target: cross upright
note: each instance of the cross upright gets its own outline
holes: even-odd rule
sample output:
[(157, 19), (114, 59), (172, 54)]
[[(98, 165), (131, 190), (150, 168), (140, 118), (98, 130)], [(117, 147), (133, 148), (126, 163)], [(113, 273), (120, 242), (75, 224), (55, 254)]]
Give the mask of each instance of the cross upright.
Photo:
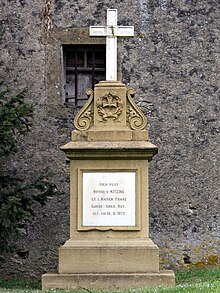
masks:
[(107, 25), (105, 26), (90, 26), (90, 36), (102, 37), (106, 37), (106, 80), (113, 81), (117, 81), (117, 37), (133, 37), (134, 35), (134, 27), (132, 26), (117, 26), (117, 9), (107, 9)]

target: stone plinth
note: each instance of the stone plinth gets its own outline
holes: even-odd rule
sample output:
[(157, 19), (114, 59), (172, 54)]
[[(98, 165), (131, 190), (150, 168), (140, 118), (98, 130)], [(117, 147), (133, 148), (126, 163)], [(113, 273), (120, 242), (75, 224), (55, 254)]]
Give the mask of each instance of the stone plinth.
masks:
[(175, 285), (175, 276), (172, 270), (167, 270), (162, 272), (154, 273), (137, 273), (125, 274), (127, 273), (107, 274), (62, 274), (50, 273), (42, 275), (42, 286), (44, 290), (53, 288), (74, 289), (79, 289), (83, 288), (90, 289), (118, 289), (125, 288), (123, 289), (136, 288), (151, 288), (165, 286), (169, 287)]
[(72, 141), (61, 148), (70, 160), (70, 238), (59, 250), (59, 266), (58, 273), (42, 275), (42, 289), (57, 288), (98, 288), (102, 289), (154, 287), (159, 286), (173, 286), (175, 282), (174, 273), (170, 271), (159, 271), (159, 250), (149, 237), (148, 181), (148, 164), (157, 152), (157, 147), (148, 141), (148, 133), (145, 129), (146, 119), (143, 114), (134, 103), (131, 97), (134, 93), (133, 89), (127, 90), (125, 86), (119, 82), (102, 82), (96, 85), (94, 95), (90, 89), (87, 93), (91, 98), (77, 115), (74, 122), (76, 129), (72, 135)]
[(149, 239), (133, 240), (119, 239), (117, 240), (108, 240), (96, 241), (92, 240), (90, 241), (86, 240), (78, 241), (71, 240), (67, 241), (65, 245), (60, 248), (59, 253), (59, 273), (63, 274), (74, 273), (104, 273), (134, 273), (159, 272), (159, 251), (157, 246)]

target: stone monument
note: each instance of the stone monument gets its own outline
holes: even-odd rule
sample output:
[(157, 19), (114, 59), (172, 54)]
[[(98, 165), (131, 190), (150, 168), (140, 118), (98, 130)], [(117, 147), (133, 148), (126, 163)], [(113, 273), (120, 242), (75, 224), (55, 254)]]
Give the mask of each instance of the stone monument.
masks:
[(123, 27), (117, 26), (117, 9), (108, 9), (107, 14), (107, 27), (90, 27), (90, 36), (106, 36), (107, 53), (106, 58), (106, 80), (96, 85), (94, 91), (88, 88), (87, 93), (89, 100), (79, 112), (75, 118), (74, 123), (76, 129), (72, 134), (72, 141), (61, 148), (70, 160), (70, 238), (59, 250), (59, 266), (58, 273), (47, 273), (42, 276), (42, 288), (100, 288), (104, 289), (153, 287), (160, 286), (172, 286), (176, 283), (173, 271), (159, 271), (159, 250), (149, 237), (148, 182), (148, 163), (157, 152), (157, 147), (148, 141), (148, 133), (146, 129), (147, 119), (133, 101), (132, 97), (135, 93), (133, 89), (127, 89), (125, 85), (117, 80), (117, 36), (132, 36), (134, 31), (133, 27)]

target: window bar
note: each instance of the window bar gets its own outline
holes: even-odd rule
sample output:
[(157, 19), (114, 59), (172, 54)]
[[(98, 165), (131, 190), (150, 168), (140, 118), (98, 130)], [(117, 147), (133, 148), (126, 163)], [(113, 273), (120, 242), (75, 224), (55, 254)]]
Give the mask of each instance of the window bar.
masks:
[(77, 49), (75, 49), (75, 105), (79, 104), (78, 103), (78, 85), (77, 70)]
[(94, 48), (92, 48), (92, 88), (94, 91), (95, 81), (95, 75), (94, 77), (95, 69), (95, 59)]

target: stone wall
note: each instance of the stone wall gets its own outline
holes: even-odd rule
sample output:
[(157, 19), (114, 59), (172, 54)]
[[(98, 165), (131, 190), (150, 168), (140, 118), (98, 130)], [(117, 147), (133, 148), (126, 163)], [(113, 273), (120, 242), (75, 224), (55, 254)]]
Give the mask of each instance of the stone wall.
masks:
[(73, 118), (78, 109), (73, 106), (65, 106), (62, 102), (60, 84), (55, 83), (60, 77), (60, 68), (51, 70), (50, 62), (53, 62), (53, 51), (48, 59), (48, 52), (50, 45), (47, 40), (56, 36), (55, 32), (60, 29), (82, 28), (91, 25), (102, 25), (105, 21), (107, 8), (118, 8), (119, 25), (135, 25), (135, 38), (120, 42), (119, 48), (123, 83), (136, 89), (135, 101), (147, 116), (150, 140), (159, 147), (159, 153), (150, 164), (150, 224), (151, 238), (159, 246), (161, 253), (161, 264), (165, 267), (183, 268), (217, 264), (219, 257), (219, 229), (218, 204), (220, 188), (219, 181), (219, 110), (220, 106), (219, 71), (220, 62), (219, 41), (219, 16), (220, 6), (218, 0), (148, 0), (96, 1), (80, 0), (76, 1), (54, 0), (49, 14), (42, 18), (42, 8), (46, 1), (3, 0), (1, 18), (1, 47), (0, 74), (14, 90), (28, 87), (28, 99), (36, 104), (35, 122), (30, 134), (21, 140), (19, 153), (6, 159), (4, 170), (24, 178), (36, 176), (47, 169), (53, 172), (52, 181), (56, 184), (59, 194), (53, 197), (44, 208), (36, 207), (37, 213), (26, 229), (21, 231), (22, 237), (18, 239), (19, 249), (13, 254), (0, 256), (0, 271), (2, 276), (12, 276), (39, 277), (43, 272), (57, 269), (57, 248), (68, 239), (69, 213), (69, 165), (59, 147), (69, 141)]

